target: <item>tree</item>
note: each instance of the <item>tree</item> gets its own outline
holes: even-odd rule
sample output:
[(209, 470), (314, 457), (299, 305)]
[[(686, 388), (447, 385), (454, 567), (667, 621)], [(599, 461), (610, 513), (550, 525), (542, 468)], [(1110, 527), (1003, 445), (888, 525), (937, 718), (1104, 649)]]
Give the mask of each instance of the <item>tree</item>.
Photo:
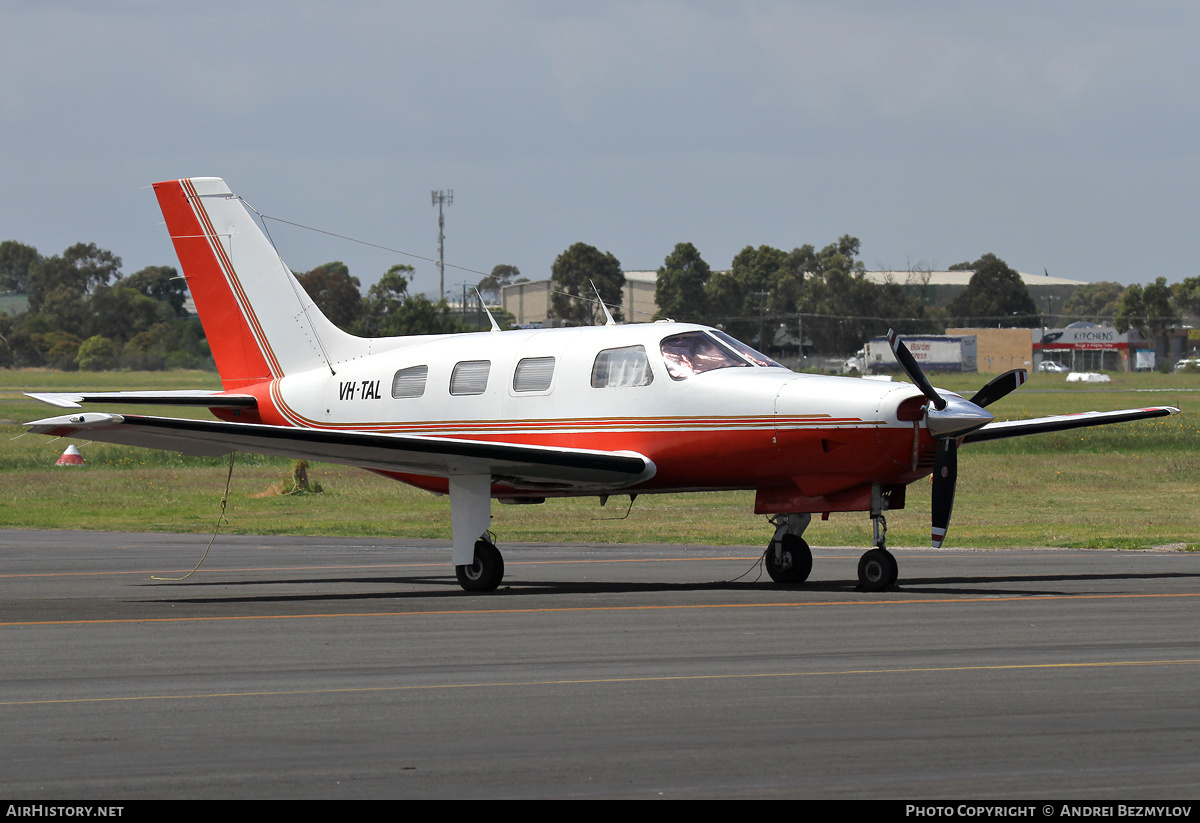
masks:
[(361, 331), (364, 336), (373, 337), (394, 335), (400, 332), (389, 331), (391, 319), (395, 316), (406, 297), (408, 285), (415, 271), (411, 265), (398, 264), (391, 266), (378, 282), (369, 287), (364, 303), (363, 321)]
[(113, 341), (105, 337), (97, 335), (84, 340), (79, 346), (76, 361), (80, 369), (87, 371), (96, 371), (109, 370), (115, 365), (117, 349)]
[(27, 289), (31, 312), (40, 312), (44, 301), (48, 294), (56, 289), (61, 288), (81, 297), (101, 285), (120, 277), (121, 258), (91, 243), (78, 243), (65, 250), (63, 254), (40, 259), (29, 270)]
[(551, 271), (551, 316), (560, 318), (570, 325), (593, 325), (604, 314), (596, 301), (594, 286), (616, 320), (622, 320), (620, 309), (625, 278), (619, 262), (610, 252), (601, 252), (593, 246), (581, 242), (573, 245), (556, 258)]
[(185, 280), (173, 266), (149, 266), (119, 281), (117, 285), (129, 287), (152, 299), (166, 303), (170, 306), (177, 317), (184, 317), (187, 313), (184, 307), (188, 296), (188, 287)]
[(377, 337), (452, 333), (461, 330), (461, 324), (444, 299), (435, 303), (423, 295), (409, 295), (407, 290), (415, 269), (411, 265), (398, 264), (393, 266), (370, 288), (364, 302), (364, 315), (361, 331), (364, 336)]
[(361, 322), (363, 311), (363, 300), (358, 279), (349, 275), (348, 267), (340, 261), (334, 261), (317, 267), (306, 273), (297, 275), (297, 279), (325, 316), (338, 327), (348, 330)]
[[(714, 274), (709, 282), (707, 297), (712, 322), (721, 324), (731, 335), (746, 341), (758, 341), (768, 309), (774, 308), (771, 289), (788, 260), (787, 252), (762, 244), (757, 249), (747, 245), (734, 257), (729, 272)], [(793, 307), (789, 306), (784, 311), (790, 311)]]
[(493, 268), (492, 272), (481, 280), (476, 287), (484, 297), (493, 303), (498, 303), (500, 300), (502, 287), (515, 282), (523, 282), (524, 278), (519, 277), (520, 273), (518, 267), (506, 264), (498, 264)]
[[(124, 285), (126, 281), (122, 280), (112, 286), (102, 285), (95, 289), (88, 302), (89, 314), (86, 329), (89, 335), (99, 335), (109, 338), (119, 345), (159, 323), (176, 317), (175, 311), (170, 304), (147, 296), (137, 289)], [(50, 312), (51, 301), (48, 297), (45, 311)]]
[(1117, 312), (1118, 304), (1125, 287), (1118, 283), (1110, 281), (1102, 281), (1083, 285), (1076, 289), (1062, 306), (1062, 313), (1066, 322), (1077, 320), (1099, 323), (1107, 322), (1113, 319)]
[(1022, 327), (1035, 327), (1040, 323), (1036, 306), (1019, 274), (993, 254), (987, 253), (972, 265), (974, 273), (966, 289), (954, 298), (947, 308), (948, 314), (965, 325), (990, 325), (996, 323)]
[(658, 269), (655, 294), (655, 301), (662, 315), (676, 320), (702, 323), (708, 321), (710, 310), (706, 291), (712, 275), (710, 268), (692, 243), (679, 243), (665, 259), (663, 266)]
[(119, 363), (120, 367), (141, 370), (155, 370), (179, 368), (199, 368), (209, 370), (215, 369), (210, 350), (197, 317), (173, 318), (157, 323), (130, 338), (122, 348)]
[(1172, 297), (1177, 311), (1181, 314), (1188, 314), (1194, 317), (1200, 318), (1200, 277), (1189, 277), (1171, 287)]
[(444, 299), (435, 303), (423, 294), (408, 296), (401, 304), (391, 318), (389, 335), (446, 334), (462, 331), (461, 322)]
[(90, 313), (82, 295), (66, 285), (58, 285), (43, 297), (39, 312), (51, 322), (55, 328), (77, 335), (83, 335)]
[(1166, 330), (1178, 324), (1179, 316), (1171, 299), (1171, 288), (1167, 285), (1165, 277), (1158, 277), (1154, 283), (1145, 287), (1135, 284), (1128, 287), (1122, 295), (1117, 310), (1115, 325), (1119, 332), (1124, 332), (1131, 328), (1135, 328), (1144, 339), (1152, 340), (1163, 334)]
[(29, 273), (41, 258), (36, 248), (11, 240), (0, 243), (0, 291), (24, 294), (28, 291)]
[(810, 272), (804, 281), (797, 306), (804, 317), (806, 336), (812, 339), (818, 350), (841, 354), (858, 350), (871, 338), (883, 335), (889, 328), (900, 327), (909, 333), (930, 330), (921, 298), (908, 295), (901, 285), (894, 283), (877, 284), (867, 279), (862, 262), (855, 259), (860, 247), (859, 239), (845, 235), (814, 254), (809, 246), (795, 251), (796, 263)]

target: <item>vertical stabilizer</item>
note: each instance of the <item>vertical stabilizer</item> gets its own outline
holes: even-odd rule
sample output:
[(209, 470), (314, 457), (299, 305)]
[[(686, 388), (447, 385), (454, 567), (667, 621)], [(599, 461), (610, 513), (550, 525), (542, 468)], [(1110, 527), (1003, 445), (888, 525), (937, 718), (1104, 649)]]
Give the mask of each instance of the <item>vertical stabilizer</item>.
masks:
[(324, 317), (292, 274), (242, 202), (220, 178), (192, 178), (156, 183), (154, 188), (226, 391), (316, 368), (334, 368), (338, 362), (367, 353), (370, 343), (341, 331)]

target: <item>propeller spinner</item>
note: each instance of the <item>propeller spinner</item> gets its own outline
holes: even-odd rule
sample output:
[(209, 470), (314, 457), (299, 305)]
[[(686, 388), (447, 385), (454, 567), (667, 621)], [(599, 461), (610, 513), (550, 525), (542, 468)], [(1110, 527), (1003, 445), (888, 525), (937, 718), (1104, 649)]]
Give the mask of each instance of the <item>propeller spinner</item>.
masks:
[(995, 417), (983, 408), (1002, 398), (1025, 382), (1028, 373), (1022, 369), (1011, 370), (991, 380), (968, 401), (955, 395), (945, 397), (939, 394), (929, 382), (916, 360), (894, 330), (889, 330), (887, 337), (898, 361), (913, 382), (930, 401), (926, 408), (926, 423), (929, 434), (939, 441), (932, 478), (932, 546), (940, 548), (946, 535), (953, 506), (957, 477), (957, 451), (960, 437), (991, 422)]

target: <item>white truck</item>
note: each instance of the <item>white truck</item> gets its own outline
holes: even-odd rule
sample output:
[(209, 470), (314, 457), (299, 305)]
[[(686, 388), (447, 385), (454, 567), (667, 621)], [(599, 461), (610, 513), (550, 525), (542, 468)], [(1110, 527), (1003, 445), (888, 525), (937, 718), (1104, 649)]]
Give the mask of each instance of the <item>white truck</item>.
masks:
[[(904, 343), (925, 372), (977, 372), (977, 339), (975, 335), (953, 336), (903, 336)], [(861, 374), (879, 374), (903, 371), (885, 337), (871, 339), (863, 349), (846, 361), (844, 372), (856, 371)]]

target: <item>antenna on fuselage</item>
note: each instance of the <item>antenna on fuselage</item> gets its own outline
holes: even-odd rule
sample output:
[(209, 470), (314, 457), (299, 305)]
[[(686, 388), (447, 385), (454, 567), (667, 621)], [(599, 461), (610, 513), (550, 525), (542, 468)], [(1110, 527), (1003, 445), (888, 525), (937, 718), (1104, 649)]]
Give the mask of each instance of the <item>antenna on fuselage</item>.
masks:
[(615, 321), (608, 309), (596, 286), (590, 279), (589, 282), (592, 287), (598, 301), (606, 318), (606, 326), (616, 325)]
[(488, 317), (491, 327), (491, 332), (500, 332), (501, 330), (492, 314), (488, 308), (477, 286), (473, 287), (480, 302), (481, 307)]

